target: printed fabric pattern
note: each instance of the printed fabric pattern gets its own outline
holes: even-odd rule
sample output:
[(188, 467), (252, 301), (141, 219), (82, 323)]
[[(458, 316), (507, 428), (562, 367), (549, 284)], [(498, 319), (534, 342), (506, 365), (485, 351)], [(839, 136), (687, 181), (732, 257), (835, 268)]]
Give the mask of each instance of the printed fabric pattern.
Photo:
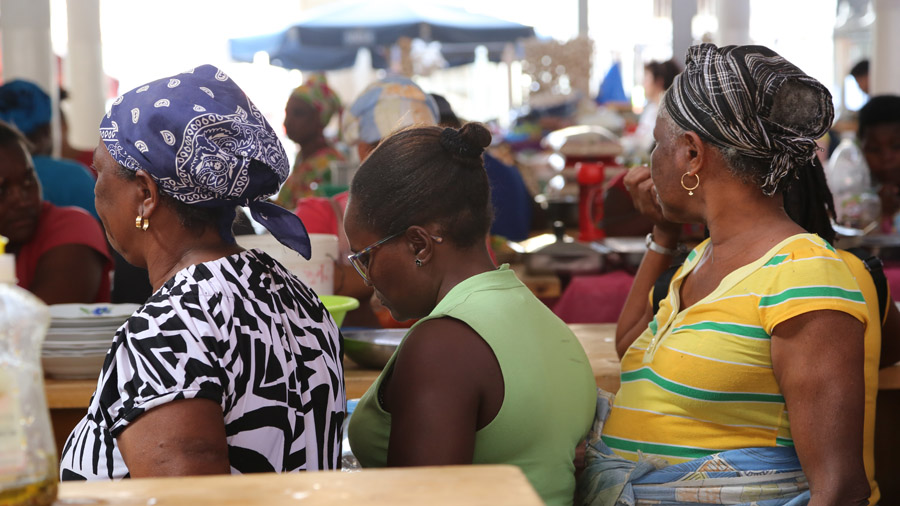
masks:
[(67, 438), (60, 465), (62, 480), (120, 479), (130, 476), (114, 439), (132, 422), (148, 410), (178, 399), (206, 398), (222, 405), (232, 474), (337, 469), (346, 408), (342, 363), (342, 340), (335, 323), (315, 293), (272, 258), (256, 249), (181, 269), (116, 331), (86, 415)]
[(615, 396), (598, 388), (596, 412), (585, 454), (585, 468), (578, 482), (575, 504), (582, 506), (628, 506), (658, 504), (672, 505), (723, 504), (746, 506), (799, 506), (808, 504), (810, 497), (808, 483), (793, 447), (748, 448), (727, 451), (669, 466), (660, 458), (643, 456), (636, 462), (619, 457), (604, 443), (600, 436)]

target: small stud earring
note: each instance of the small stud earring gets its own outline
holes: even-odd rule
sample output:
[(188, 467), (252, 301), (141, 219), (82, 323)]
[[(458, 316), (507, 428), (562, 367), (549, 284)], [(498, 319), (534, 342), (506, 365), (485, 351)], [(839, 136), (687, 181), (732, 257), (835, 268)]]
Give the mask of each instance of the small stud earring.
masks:
[(421, 267), (423, 265), (421, 260), (417, 258), (416, 257), (415, 262), (416, 267)]

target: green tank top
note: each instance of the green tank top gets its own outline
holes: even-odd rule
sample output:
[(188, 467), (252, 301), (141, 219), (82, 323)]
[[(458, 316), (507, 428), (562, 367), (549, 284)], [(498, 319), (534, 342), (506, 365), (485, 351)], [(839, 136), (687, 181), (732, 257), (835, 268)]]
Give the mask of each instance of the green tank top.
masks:
[[(455, 286), (421, 322), (432, 318), (450, 317), (463, 321), (476, 331), (493, 350), (502, 371), (505, 389), (503, 403), (496, 417), (476, 434), (473, 464), (509, 464), (519, 466), (547, 504), (572, 504), (575, 486), (573, 459), (576, 445), (586, 436), (592, 422), (596, 403), (596, 386), (590, 365), (582, 346), (570, 329), (526, 288), (505, 264), (498, 269), (471, 277)], [(360, 400), (349, 422), (349, 439), (353, 452), (363, 467), (382, 467), (386, 466), (391, 417), (379, 404), (377, 392), (397, 355), (396, 351), (383, 371)]]

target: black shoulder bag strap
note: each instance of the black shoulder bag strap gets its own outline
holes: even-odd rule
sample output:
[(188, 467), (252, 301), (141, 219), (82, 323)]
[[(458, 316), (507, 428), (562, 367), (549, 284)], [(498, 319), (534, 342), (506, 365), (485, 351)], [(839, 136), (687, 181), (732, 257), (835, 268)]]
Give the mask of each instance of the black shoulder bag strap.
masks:
[(677, 264), (664, 271), (657, 279), (654, 284), (652, 298), (652, 310), (654, 315), (658, 312), (660, 303), (667, 295), (671, 281), (681, 264)]
[(883, 269), (883, 263), (879, 257), (875, 256), (871, 256), (863, 260), (863, 262), (871, 276), (877, 292), (879, 311), (882, 325), (884, 323), (887, 309), (888, 289), (887, 281)]

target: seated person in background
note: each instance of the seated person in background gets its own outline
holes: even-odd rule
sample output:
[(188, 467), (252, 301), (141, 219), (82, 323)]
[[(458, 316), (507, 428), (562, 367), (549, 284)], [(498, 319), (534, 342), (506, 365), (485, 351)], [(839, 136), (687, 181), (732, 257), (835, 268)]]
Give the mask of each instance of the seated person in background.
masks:
[(572, 504), (575, 483), (573, 459), (576, 447), (589, 429), (597, 393), (591, 368), (581, 344), (568, 328), (520, 282), (507, 265), (495, 267), (485, 246), (492, 215), (489, 185), (481, 154), (492, 138), (484, 125), (470, 122), (461, 128), (420, 127), (403, 130), (385, 139), (362, 164), (352, 182), (344, 225), (353, 253), (354, 266), (397, 320), (418, 319), (373, 385), (361, 399), (349, 422), (349, 438), (354, 454), (364, 467), (476, 464), (510, 464), (519, 466), (546, 503), (554, 505)]
[[(763, 487), (757, 476), (766, 475), (772, 495), (755, 499), (807, 498), (811, 504), (865, 504), (871, 492), (863, 460), (866, 360), (864, 335), (872, 313), (854, 276), (840, 255), (823, 239), (804, 230), (785, 211), (782, 193), (798, 173), (816, 162), (816, 140), (830, 128), (834, 113), (830, 94), (824, 86), (766, 47), (697, 45), (689, 49), (684, 72), (677, 77), (663, 99), (654, 134), (657, 144), (652, 157), (651, 176), (659, 206), (650, 248), (640, 266), (627, 304), (638, 304), (643, 311), (617, 330), (617, 339), (632, 341), (622, 359), (622, 382), (597, 440), (587, 449), (586, 485), (612, 463), (650, 458), (667, 467), (644, 477), (679, 495), (676, 472), (725, 461), (741, 472), (730, 478), (736, 492)], [(695, 248), (676, 272), (655, 316), (646, 303), (649, 287), (670, 264), (680, 223), (703, 223), (710, 237)], [(623, 482), (649, 483), (635, 474)], [(742, 467), (752, 460), (763, 467)]]
[(328, 85), (324, 76), (320, 74), (314, 74), (302, 85), (293, 90), (286, 104), (284, 126), (288, 138), (301, 146), (292, 170), (274, 201), (287, 209), (294, 209), (300, 198), (316, 195), (325, 195), (323, 185), (331, 183), (331, 163), (345, 160), (343, 155), (331, 145), (325, 137), (324, 130), (335, 113), (339, 113), (341, 109), (341, 101)]
[(108, 302), (110, 295), (110, 271), (112, 263), (105, 238), (99, 223), (82, 209), (74, 207), (58, 207), (41, 199), (41, 186), (36, 176), (29, 151), (28, 142), (20, 132), (0, 120), (0, 234), (9, 240), (5, 251), (15, 254), (18, 285), (32, 292), (47, 304)]
[[(491, 198), (494, 208), (494, 218), (491, 228), (491, 235), (505, 238), (512, 241), (521, 241), (529, 238), (532, 218), (532, 208), (535, 203), (533, 198), (529, 192), (519, 171), (516, 167), (505, 164), (486, 150), (483, 155), (485, 167), (489, 180), (491, 191)], [(431, 93), (430, 95), (438, 105), (440, 114), (439, 125), (454, 128), (460, 128), (462, 124), (445, 98), (438, 94)]]
[[(95, 149), (94, 164), (98, 171), (97, 208), (113, 246), (130, 262), (147, 269), (154, 293), (116, 332), (86, 414), (66, 440), (60, 464), (62, 480), (102, 480), (135, 477), (338, 469), (345, 407), (341, 335), (328, 311), (307, 285), (264, 252), (239, 248), (231, 232), (237, 205), (245, 206), (283, 244), (310, 259), (310, 241), (297, 216), (267, 200), (288, 176), (289, 162), (276, 133), (241, 89), (222, 71), (208, 64), (180, 74), (154, 81), (120, 96), (100, 123), (100, 145)], [(171, 107), (155, 107), (163, 99)]]
[[(355, 146), (360, 160), (364, 160), (383, 138), (392, 132), (413, 125), (436, 125), (438, 120), (438, 105), (411, 80), (405, 77), (393, 76), (371, 83), (350, 106), (344, 118), (343, 133), (345, 142)], [(337, 234), (339, 238), (339, 256), (335, 271), (335, 293), (354, 297), (360, 301), (360, 308), (347, 314), (344, 325), (369, 327), (396, 326), (388, 311), (372, 306), (372, 289), (363, 283), (346, 260), (350, 250), (342, 225), (349, 192), (344, 192), (329, 198), (321, 197), (302, 198), (298, 201), (295, 213), (301, 218), (309, 233)]]
[(633, 135), (638, 144), (636, 148), (643, 156), (649, 155), (654, 143), (653, 134), (661, 98), (665, 92), (671, 85), (674, 79), (682, 70), (678, 63), (673, 60), (665, 61), (652, 61), (644, 65), (644, 77), (643, 84), (646, 101), (636, 129)]
[(867, 95), (869, 94), (869, 71), (870, 63), (867, 58), (856, 63), (850, 70), (850, 74), (855, 80), (860, 90)]
[[(662, 62), (652, 61), (644, 65), (644, 90), (647, 101), (639, 119), (639, 123), (634, 133), (622, 139), (623, 145), (628, 145), (634, 159), (647, 160), (654, 144), (653, 132), (661, 98), (665, 92), (671, 85), (674, 79), (681, 71), (681, 67), (673, 59)], [(631, 198), (623, 183), (627, 171), (611, 181), (604, 194), (604, 211), (602, 226), (607, 236), (643, 236), (651, 231), (653, 222), (636, 210)]]
[(94, 178), (88, 170), (78, 162), (50, 157), (53, 150), (51, 126), (52, 107), (49, 95), (33, 83), (22, 80), (14, 80), (0, 86), (0, 119), (13, 125), (25, 134), (31, 144), (31, 153), (35, 170), (42, 186), (44, 200), (58, 206), (76, 206), (88, 211), (93, 217), (98, 218), (94, 205)]
[(874, 97), (860, 109), (858, 117), (858, 130), (857, 137), (872, 176), (873, 183), (878, 185), (882, 209), (882, 233), (900, 233), (894, 222), (895, 217), (900, 209), (900, 95), (882, 95)]

